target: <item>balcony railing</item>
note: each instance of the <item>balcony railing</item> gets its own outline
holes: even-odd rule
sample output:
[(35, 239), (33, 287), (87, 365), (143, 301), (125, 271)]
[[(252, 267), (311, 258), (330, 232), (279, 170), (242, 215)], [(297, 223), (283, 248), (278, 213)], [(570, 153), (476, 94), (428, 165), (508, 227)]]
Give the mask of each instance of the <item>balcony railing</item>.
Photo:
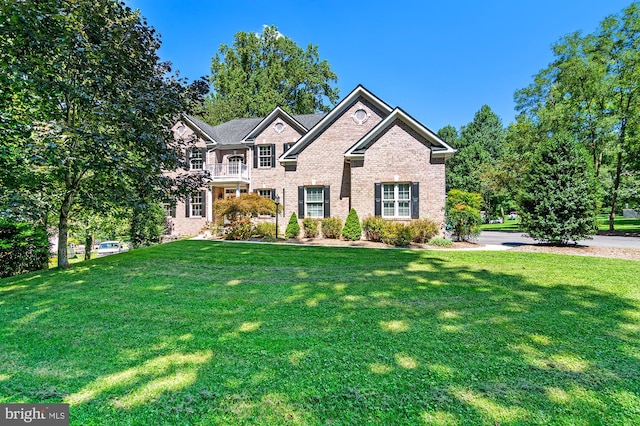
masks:
[(227, 181), (238, 181), (249, 182), (249, 170), (247, 164), (235, 163), (219, 163), (217, 164), (211, 164), (205, 165), (205, 170), (209, 172), (211, 178), (214, 182)]

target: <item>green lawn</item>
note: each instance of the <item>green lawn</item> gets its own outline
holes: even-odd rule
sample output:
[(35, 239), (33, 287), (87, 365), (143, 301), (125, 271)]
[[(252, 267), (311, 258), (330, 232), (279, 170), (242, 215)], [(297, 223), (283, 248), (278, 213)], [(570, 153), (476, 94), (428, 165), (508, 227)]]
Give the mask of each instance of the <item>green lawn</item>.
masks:
[(71, 425), (335, 424), (536, 425), (633, 425), (640, 417), (640, 308), (639, 263), (633, 261), (511, 252), (423, 251), (416, 250), (335, 248), (200, 241), (183, 241), (83, 262), (66, 271), (53, 270), (0, 281), (0, 403), (70, 403)]
[[(636, 219), (622, 218), (621, 216), (617, 216), (614, 221), (615, 231), (640, 233), (640, 219)], [(505, 220), (505, 222), (501, 224), (482, 224), (482, 230), (511, 231), (521, 231), (519, 220)], [(609, 231), (609, 220), (608, 215), (598, 215), (598, 229), (601, 231)]]

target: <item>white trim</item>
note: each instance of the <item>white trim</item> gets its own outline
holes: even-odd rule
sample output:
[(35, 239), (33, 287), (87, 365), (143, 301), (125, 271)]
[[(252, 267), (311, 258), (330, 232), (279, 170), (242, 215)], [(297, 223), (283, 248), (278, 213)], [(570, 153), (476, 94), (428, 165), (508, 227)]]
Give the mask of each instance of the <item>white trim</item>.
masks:
[(262, 120), (244, 137), (243, 142), (248, 142), (254, 140), (256, 136), (264, 130), (271, 123), (280, 116), (284, 122), (289, 121), (292, 126), (298, 130), (302, 134), (306, 133), (309, 130), (305, 127), (289, 114), (285, 111), (279, 107), (276, 107), (269, 115)]
[(202, 129), (198, 126), (191, 120), (190, 120), (188, 116), (184, 115), (183, 118), (192, 129), (196, 130), (203, 136), (207, 139), (214, 144), (218, 143)]

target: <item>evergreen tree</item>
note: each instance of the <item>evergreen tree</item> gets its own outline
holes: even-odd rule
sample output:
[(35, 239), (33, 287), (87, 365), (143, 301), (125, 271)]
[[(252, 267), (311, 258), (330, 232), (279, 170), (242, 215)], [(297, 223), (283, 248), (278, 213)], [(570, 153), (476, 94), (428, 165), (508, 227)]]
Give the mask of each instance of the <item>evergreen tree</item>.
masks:
[(522, 228), (534, 239), (557, 244), (566, 244), (571, 241), (575, 242), (593, 236), (597, 230), (596, 213), (596, 183), (591, 165), (587, 158), (586, 153), (567, 133), (554, 136), (540, 146), (532, 160), (530, 169), (523, 178), (519, 202), (521, 209)]
[(346, 219), (344, 227), (342, 231), (342, 236), (346, 239), (351, 241), (355, 241), (361, 239), (361, 228), (359, 218), (355, 209), (352, 208), (349, 213)]
[(290, 217), (288, 224), (286, 228), (285, 234), (287, 238), (297, 238), (300, 232), (300, 227), (299, 225), (297, 216), (295, 212), (293, 212)]

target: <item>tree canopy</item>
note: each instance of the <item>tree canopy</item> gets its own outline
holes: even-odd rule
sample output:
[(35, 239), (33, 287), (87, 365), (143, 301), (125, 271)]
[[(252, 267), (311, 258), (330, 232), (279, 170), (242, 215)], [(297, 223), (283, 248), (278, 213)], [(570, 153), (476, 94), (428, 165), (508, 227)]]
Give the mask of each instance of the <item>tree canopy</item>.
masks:
[(338, 101), (339, 91), (334, 85), (337, 81), (337, 77), (326, 60), (320, 60), (317, 46), (310, 44), (304, 50), (288, 37), (281, 34), (275, 26), (265, 26), (261, 34), (250, 32), (236, 32), (232, 46), (222, 44), (212, 61), (210, 81), (212, 92), (206, 99), (203, 117), (207, 122), (214, 125), (236, 118), (259, 117), (265, 116), (278, 106), (293, 114), (305, 114), (327, 111)]
[(15, 200), (24, 210), (36, 205), (34, 199), (43, 206), (39, 214), (44, 221), (50, 212), (57, 212), (59, 240), (58, 262), (61, 267), (68, 266), (66, 250), (69, 219), (78, 208), (91, 208), (97, 211), (108, 209), (111, 204), (139, 202), (192, 182), (195, 187), (197, 179), (164, 176), (163, 171), (174, 170), (182, 164), (184, 147), (172, 137), (169, 128), (181, 113), (189, 111), (191, 106), (201, 101), (206, 85), (198, 81), (191, 85), (171, 75), (170, 64), (160, 62), (157, 52), (160, 46), (159, 37), (137, 12), (114, 0), (44, 0), (36, 3), (0, 0), (0, 105), (2, 109), (1, 130), (9, 136), (2, 141), (2, 166), (13, 166), (15, 175), (0, 174), (5, 191), (0, 202)]

